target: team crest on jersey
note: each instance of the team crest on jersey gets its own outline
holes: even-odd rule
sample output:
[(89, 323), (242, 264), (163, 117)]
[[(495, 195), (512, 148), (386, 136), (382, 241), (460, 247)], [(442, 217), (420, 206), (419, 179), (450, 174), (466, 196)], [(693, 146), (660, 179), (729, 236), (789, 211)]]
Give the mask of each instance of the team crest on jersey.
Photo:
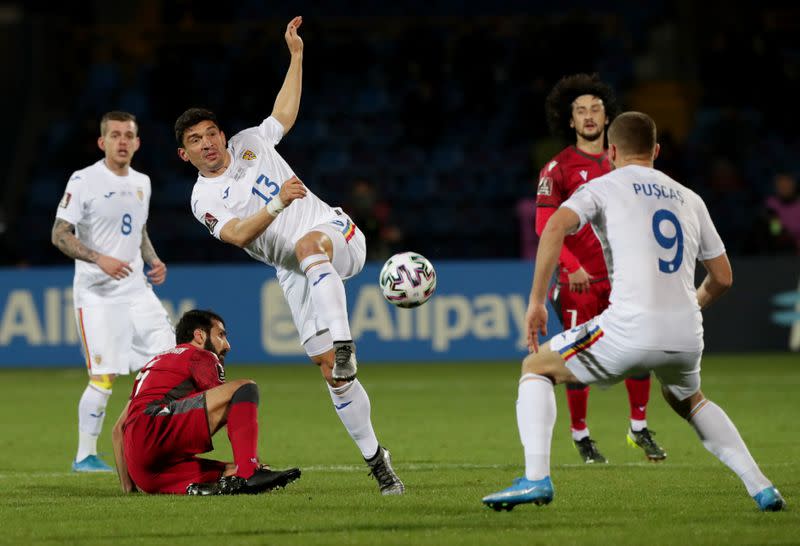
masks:
[(218, 223), (218, 219), (215, 218), (212, 214), (207, 212), (204, 216), (204, 223), (213, 236), (214, 229)]
[(141, 203), (144, 199), (144, 193), (142, 188), (137, 188), (136, 193), (137, 197)]
[(549, 177), (542, 177), (539, 181), (537, 189), (537, 194), (539, 195), (550, 196), (552, 189), (552, 179)]
[(586, 170), (582, 170), (578, 172), (584, 181), (585, 182), (587, 181), (588, 173), (588, 171)]
[(59, 204), (60, 209), (61, 208), (67, 208), (70, 202), (71, 198), (71, 193), (67, 192), (65, 192)]
[(558, 163), (557, 161), (553, 160), (548, 164), (547, 171), (550, 172)]
[(103, 360), (102, 355), (98, 354), (94, 354), (93, 357), (94, 363), (99, 366), (100, 365), (101, 365)]
[(254, 160), (258, 157), (257, 156), (253, 151), (249, 150), (245, 150), (242, 155), (242, 159), (247, 160), (249, 161)]

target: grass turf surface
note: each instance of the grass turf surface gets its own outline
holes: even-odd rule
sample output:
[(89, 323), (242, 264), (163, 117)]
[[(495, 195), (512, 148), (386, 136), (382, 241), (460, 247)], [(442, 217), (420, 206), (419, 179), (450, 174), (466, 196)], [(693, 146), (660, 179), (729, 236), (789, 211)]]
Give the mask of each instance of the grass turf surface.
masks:
[[(623, 385), (591, 392), (588, 419), (592, 435), (612, 464), (592, 467), (581, 464), (570, 440), (563, 387), (556, 388), (559, 408), (552, 455), (555, 501), (547, 507), (519, 506), (512, 512), (496, 513), (480, 505), (481, 496), (505, 487), (522, 472), (522, 454), (514, 419), (518, 363), (362, 365), (359, 374), (372, 400), (374, 423), (380, 440), (391, 449), (396, 469), (408, 488), (406, 496), (381, 498), (358, 453), (333, 411), (327, 390), (314, 366), (228, 366), (228, 378), (253, 377), (261, 386), (260, 445), (263, 460), (278, 468), (297, 465), (303, 469), (303, 477), (284, 490), (253, 497), (192, 498), (180, 496), (121, 495), (115, 475), (76, 475), (68, 471), (76, 447), (76, 404), (87, 378), (81, 369), (0, 370), (2, 389), (0, 400), (0, 544), (207, 544), (416, 544), (797, 544), (800, 540), (800, 449), (796, 416), (800, 377), (800, 359), (795, 355), (708, 356), (703, 363), (703, 391), (729, 413), (765, 473), (780, 489), (790, 506), (786, 513), (760, 513), (737, 478), (702, 447), (694, 432), (665, 405), (654, 380), (647, 421), (670, 456), (664, 464), (647, 463), (640, 451), (626, 447), (627, 396)], [(121, 378), (115, 387), (99, 448), (113, 461), (109, 431), (131, 389), (131, 378)], [(217, 434), (215, 458), (232, 459), (225, 431)]]

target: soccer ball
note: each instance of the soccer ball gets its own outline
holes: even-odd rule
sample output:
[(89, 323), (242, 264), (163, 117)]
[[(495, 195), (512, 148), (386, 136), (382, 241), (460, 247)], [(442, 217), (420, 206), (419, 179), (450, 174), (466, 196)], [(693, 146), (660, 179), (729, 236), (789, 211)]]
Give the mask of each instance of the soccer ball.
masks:
[(402, 252), (394, 255), (387, 260), (382, 269), (379, 276), (379, 282), (384, 298), (389, 302), (401, 308), (413, 308), (421, 305), (427, 301), (435, 291), (437, 282), (434, 268), (426, 258), (415, 252)]

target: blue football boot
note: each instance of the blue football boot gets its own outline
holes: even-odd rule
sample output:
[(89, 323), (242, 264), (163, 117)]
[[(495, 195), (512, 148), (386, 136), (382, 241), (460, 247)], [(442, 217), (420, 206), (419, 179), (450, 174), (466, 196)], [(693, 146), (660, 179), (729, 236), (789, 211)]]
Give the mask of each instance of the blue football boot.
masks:
[(752, 497), (758, 505), (761, 511), (781, 511), (786, 507), (786, 503), (778, 490), (773, 486), (769, 486)]
[(90, 455), (79, 461), (74, 461), (72, 464), (72, 471), (77, 472), (111, 473), (113, 469), (96, 455)]
[(482, 500), (483, 503), (497, 511), (503, 510), (510, 511), (518, 504), (533, 503), (537, 505), (544, 505), (548, 504), (552, 501), (554, 494), (553, 487), (549, 476), (539, 480), (533, 481), (522, 477), (514, 479), (512, 486), (501, 491), (485, 496)]

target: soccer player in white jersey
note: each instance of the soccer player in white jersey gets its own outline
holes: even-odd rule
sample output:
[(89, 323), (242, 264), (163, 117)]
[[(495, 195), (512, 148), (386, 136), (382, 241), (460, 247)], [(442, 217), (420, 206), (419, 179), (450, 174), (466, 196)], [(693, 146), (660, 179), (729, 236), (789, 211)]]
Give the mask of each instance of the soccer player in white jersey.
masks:
[[(90, 379), (78, 405), (79, 445), (72, 469), (79, 472), (112, 472), (111, 468), (97, 456), (97, 439), (101, 432), (107, 404), (115, 377), (136, 371), (158, 353), (175, 345), (175, 336), (167, 313), (148, 283), (163, 284), (168, 270), (154, 250), (146, 229), (151, 189), (149, 177), (130, 168), (131, 161), (140, 144), (136, 119), (128, 112), (111, 111), (101, 118), (98, 146), (104, 153), (104, 158), (72, 174), (58, 208), (52, 231), (52, 243), (67, 256), (75, 260), (73, 294), (76, 322)], [(143, 270), (145, 262), (150, 267), (146, 278)]]
[[(530, 353), (523, 361), (517, 401), (517, 421), (525, 459), (525, 475), (515, 480), (513, 486), (482, 498), (483, 503), (499, 511), (523, 503), (547, 504), (554, 498), (550, 474), (550, 447), (556, 412), (553, 385), (565, 382), (612, 384), (627, 376), (649, 370), (659, 379), (665, 399), (695, 430), (704, 446), (737, 474), (762, 511), (781, 511), (786, 504), (775, 486), (763, 475), (727, 414), (700, 391), (700, 364), (703, 347), (702, 311), (732, 285), (732, 271), (723, 244), (700, 196), (652, 167), (659, 150), (654, 121), (645, 114), (630, 111), (616, 118), (608, 130), (609, 156), (615, 170), (580, 187), (550, 218), (541, 237), (526, 320)], [(540, 347), (537, 334), (546, 334), (546, 292), (565, 236), (591, 222), (601, 242), (612, 281), (610, 306), (596, 318), (558, 335)], [(708, 273), (700, 288), (694, 289), (695, 261), (701, 260)]]
[(191, 108), (176, 120), (175, 132), (180, 158), (198, 168), (199, 174), (191, 196), (191, 207), (194, 215), (215, 238), (242, 248), (253, 258), (276, 268), (278, 279), (290, 308), (302, 344), (311, 360), (318, 365), (327, 383), (334, 406), (342, 422), (361, 452), (384, 495), (404, 493), (404, 486), (392, 468), (389, 452), (378, 443), (371, 421), (369, 397), (356, 377), (355, 346), (350, 332), (343, 280), (360, 273), (366, 258), (365, 236), (340, 209), (331, 207), (306, 188), (274, 148), (292, 127), (298, 114), (302, 83), (303, 42), (297, 32), (303, 18), (295, 17), (287, 26), (285, 37), (291, 56), (290, 65), (270, 116), (259, 125), (238, 133), (227, 143), (214, 114), (206, 109)]

